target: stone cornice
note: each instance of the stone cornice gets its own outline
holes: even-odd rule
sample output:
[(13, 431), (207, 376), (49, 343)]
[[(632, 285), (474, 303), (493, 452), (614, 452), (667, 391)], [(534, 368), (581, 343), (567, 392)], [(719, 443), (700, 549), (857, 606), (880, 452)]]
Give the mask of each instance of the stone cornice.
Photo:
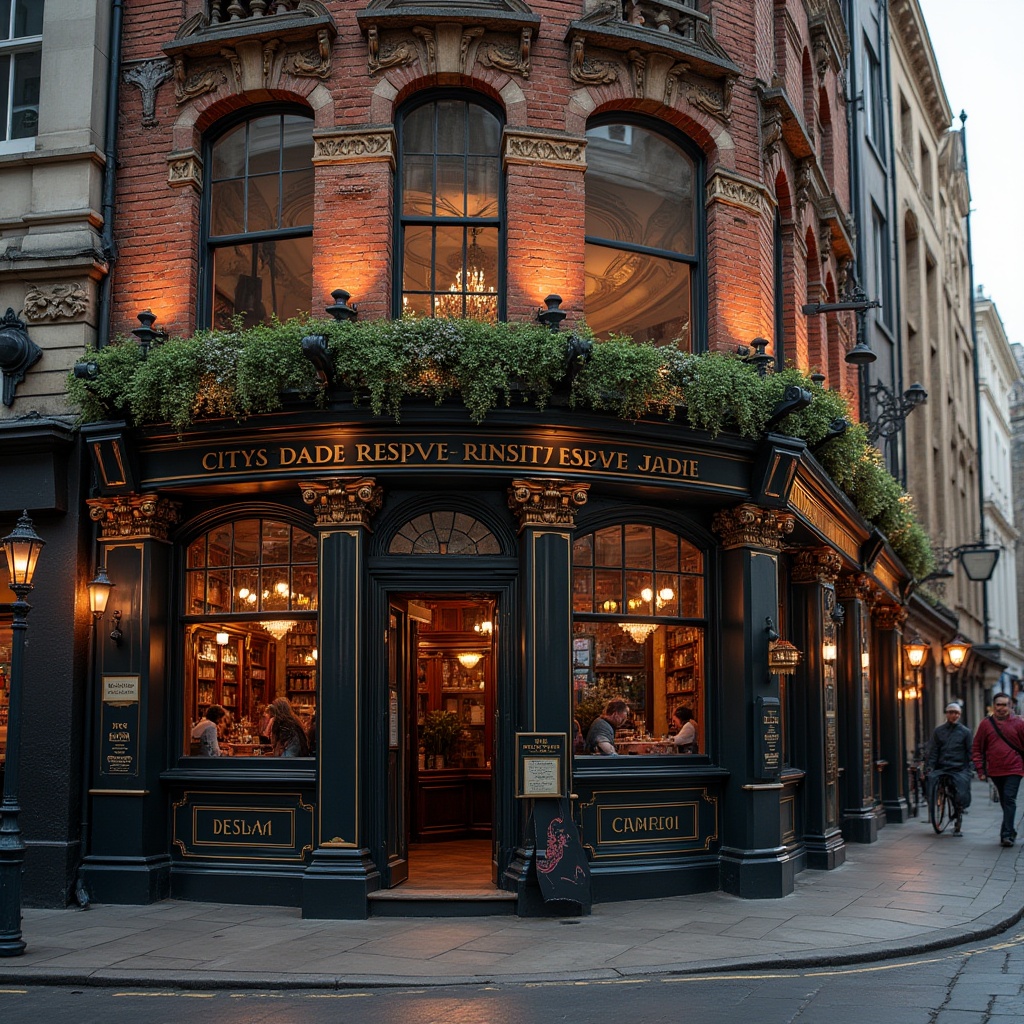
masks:
[(179, 522), (181, 504), (154, 494), (129, 494), (118, 497), (86, 499), (90, 518), (99, 525), (102, 539), (150, 539), (167, 541), (171, 528)]
[(949, 129), (953, 114), (944, 90), (939, 69), (919, 4), (916, 0), (890, 0), (890, 24), (894, 35), (906, 55), (910, 70), (914, 75), (923, 107), (937, 136), (941, 136)]
[(304, 482), (299, 484), (302, 500), (313, 509), (317, 526), (354, 525), (368, 529), (374, 516), (379, 510), (383, 501), (383, 489), (370, 477), (351, 477), (347, 478), (334, 478), (324, 481)]
[(508, 493), (508, 505), (517, 518), (520, 530), (530, 526), (555, 526), (574, 527), (577, 510), (587, 503), (589, 484), (567, 483), (563, 480), (514, 479)]

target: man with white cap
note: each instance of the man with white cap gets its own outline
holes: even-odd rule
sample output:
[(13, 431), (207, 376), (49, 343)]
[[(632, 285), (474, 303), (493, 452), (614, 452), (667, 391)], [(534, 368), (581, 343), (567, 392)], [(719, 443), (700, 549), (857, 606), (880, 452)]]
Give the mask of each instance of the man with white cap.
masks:
[[(941, 775), (947, 775), (954, 781), (958, 801), (965, 810), (970, 804), (970, 774), (972, 755), (972, 733), (960, 722), (961, 706), (955, 702), (950, 702), (945, 709), (946, 721), (935, 730), (929, 744), (926, 759), (929, 798), (934, 787)], [(958, 827), (953, 834), (961, 834)]]

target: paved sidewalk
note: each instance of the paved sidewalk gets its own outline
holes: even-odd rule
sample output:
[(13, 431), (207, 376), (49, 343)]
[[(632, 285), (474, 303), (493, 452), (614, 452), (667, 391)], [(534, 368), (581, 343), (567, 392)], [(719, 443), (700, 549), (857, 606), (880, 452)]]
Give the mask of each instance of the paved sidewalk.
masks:
[(28, 983), (209, 988), (355, 987), (614, 978), (659, 973), (828, 965), (905, 955), (994, 935), (1016, 923), (1024, 912), (1024, 843), (1007, 849), (998, 845), (999, 807), (988, 799), (988, 787), (977, 782), (962, 838), (935, 834), (924, 818), (884, 828), (876, 844), (847, 846), (846, 864), (831, 872), (807, 870), (798, 876), (795, 893), (778, 900), (749, 901), (718, 893), (596, 906), (590, 918), (544, 919), (488, 918), (372, 919), (365, 921), (303, 921), (295, 909), (241, 907), (168, 901), (147, 907), (95, 906), (89, 910), (26, 910), (23, 930), (28, 949), (24, 956), (0, 961), (0, 985)]

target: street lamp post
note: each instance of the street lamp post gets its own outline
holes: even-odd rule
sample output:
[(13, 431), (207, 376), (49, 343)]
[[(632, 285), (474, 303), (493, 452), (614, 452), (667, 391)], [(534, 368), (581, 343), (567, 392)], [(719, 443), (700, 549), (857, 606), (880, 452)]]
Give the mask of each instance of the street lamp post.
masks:
[(16, 956), (25, 953), (25, 943), (21, 936), (21, 879), (25, 857), (25, 847), (18, 824), (19, 809), (18, 800), (20, 727), (21, 723), (21, 695), (24, 672), (24, 654), (27, 617), (31, 606), (25, 601), (33, 586), (33, 579), (39, 554), (45, 542), (36, 534), (26, 510), (21, 516), (12, 532), (2, 540), (10, 575), (9, 586), (16, 596), (13, 606), (13, 636), (5, 774), (2, 803), (0, 807), (0, 956)]

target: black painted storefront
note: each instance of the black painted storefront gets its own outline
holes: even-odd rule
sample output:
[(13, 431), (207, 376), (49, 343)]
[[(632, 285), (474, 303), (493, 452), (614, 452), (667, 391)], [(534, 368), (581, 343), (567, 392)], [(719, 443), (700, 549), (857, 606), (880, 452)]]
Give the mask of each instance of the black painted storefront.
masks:
[[(493, 883), (516, 895), (519, 913), (542, 913), (528, 800), (515, 797), (514, 745), (517, 733), (571, 734), (572, 537), (596, 524), (642, 520), (675, 529), (705, 550), (708, 602), (706, 738), (701, 755), (570, 758), (567, 783), (597, 902), (721, 889), (754, 899), (792, 892), (796, 872), (842, 864), (845, 838), (869, 842), (903, 799), (895, 771), (878, 796), (871, 790), (877, 761), (900, 762), (892, 737), (894, 708), (878, 707), (878, 688), (845, 646), (872, 629), (868, 616), (855, 628), (832, 628), (836, 578), (852, 576), (897, 608), (901, 569), (887, 549), (875, 565), (860, 564), (858, 551), (871, 532), (799, 443), (773, 434), (754, 444), (728, 435), (713, 440), (671, 422), (626, 423), (592, 415), (506, 411), (477, 426), (453, 408), (410, 407), (398, 425), (340, 405), (322, 416), (288, 411), (244, 424), (206, 423), (182, 437), (110, 423), (84, 428), (99, 486), (90, 506), (121, 615), (122, 645), (97, 642), (89, 787), (92, 824), (85, 876), (96, 901), (141, 903), (165, 897), (300, 906), (307, 917), (361, 917), (370, 912), (370, 893), (402, 882), (409, 821), (401, 790), (408, 767), (389, 733), (392, 693), (386, 633), (408, 637), (402, 595), (485, 593), (495, 600), (495, 758), (492, 773)], [(316, 760), (238, 759), (227, 765), (178, 755), (182, 748), (181, 539), (227, 512), (285, 515), (319, 537), (319, 728)], [(490, 557), (394, 556), (385, 540), (417, 510), (467, 510), (492, 530), (501, 550)], [(783, 679), (768, 670), (767, 619), (805, 653), (796, 675)], [(875, 641), (878, 678), (897, 679), (901, 668), (891, 629)], [(827, 662), (820, 654), (828, 633), (839, 646), (839, 661)], [(849, 614), (860, 604), (842, 593)]]

